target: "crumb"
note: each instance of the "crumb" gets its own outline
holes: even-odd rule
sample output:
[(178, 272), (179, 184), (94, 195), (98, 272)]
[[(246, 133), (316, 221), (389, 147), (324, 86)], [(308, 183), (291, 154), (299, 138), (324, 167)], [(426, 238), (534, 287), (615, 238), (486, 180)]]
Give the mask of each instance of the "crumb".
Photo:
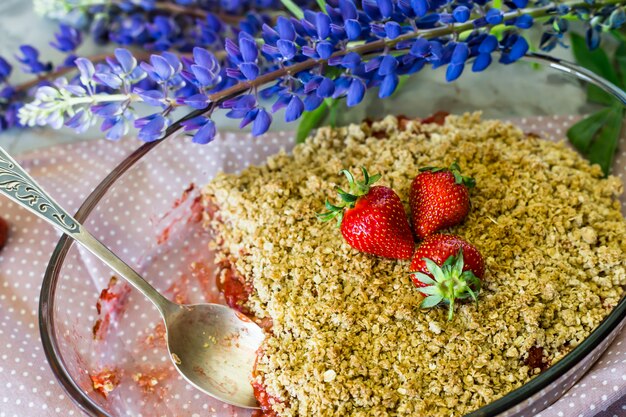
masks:
[[(478, 114), (441, 117), (434, 123), (399, 122), (395, 117), (341, 128), (323, 128), (288, 155), (283, 153), (270, 157), (265, 165), (248, 168), (238, 175), (220, 174), (203, 189), (204, 204), (216, 215), (205, 217), (206, 226), (216, 231), (219, 262), (228, 263), (253, 291), (243, 301), (256, 318), (272, 322), (256, 367), (268, 396), (278, 399), (271, 407), (278, 416), (334, 415), (402, 416), (423, 415), (434, 417), (467, 414), (521, 386), (585, 339), (621, 298), (626, 279), (626, 224), (616, 199), (623, 189), (616, 178), (604, 179), (600, 167), (591, 165), (563, 143), (548, 142), (501, 121), (482, 121)], [(472, 210), (464, 223), (448, 230), (471, 242), (484, 254), (487, 270), (478, 304), (463, 303), (450, 323), (445, 309), (420, 310), (422, 296), (408, 281), (408, 262), (378, 258), (355, 251), (344, 242), (337, 227), (317, 221), (315, 214), (324, 210), (324, 200), (335, 198), (334, 187), (343, 184), (340, 169), (358, 170), (361, 165), (383, 176), (379, 183), (394, 188), (408, 209), (408, 190), (420, 166), (448, 166), (457, 159), (466, 175), (474, 176), (478, 185), (471, 190)]]

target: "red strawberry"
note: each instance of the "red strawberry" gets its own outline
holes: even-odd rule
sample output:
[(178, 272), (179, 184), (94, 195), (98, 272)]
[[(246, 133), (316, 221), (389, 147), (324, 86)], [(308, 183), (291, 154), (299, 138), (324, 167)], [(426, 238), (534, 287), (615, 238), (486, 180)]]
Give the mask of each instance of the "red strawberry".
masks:
[(476, 247), (456, 235), (436, 234), (427, 237), (416, 250), (411, 265), (411, 281), (419, 288), (421, 293), (426, 297), (422, 303), (422, 308), (430, 308), (443, 302), (449, 305), (449, 320), (453, 315), (455, 300), (471, 298), (476, 301), (476, 293), (480, 291), (482, 278), (485, 271), (485, 265), (482, 256)]
[(0, 252), (6, 243), (8, 236), (8, 232), (9, 228), (7, 223), (4, 219), (0, 218)]
[(330, 210), (317, 216), (323, 221), (327, 221), (337, 217), (343, 237), (350, 246), (360, 251), (388, 258), (403, 259), (410, 259), (414, 249), (414, 243), (408, 220), (401, 201), (397, 194), (390, 187), (380, 186), (370, 187), (382, 176), (376, 175), (371, 177), (363, 167), (364, 182), (355, 181), (351, 173), (346, 170), (340, 171), (347, 176), (350, 187), (350, 193), (346, 192), (339, 188), (337, 190), (342, 201), (340, 205), (335, 206), (326, 201), (326, 207)]
[(413, 227), (417, 236), (422, 239), (435, 232), (459, 224), (467, 215), (470, 208), (470, 201), (468, 188), (475, 186), (475, 179), (461, 175), (459, 165), (455, 162), (448, 168), (436, 168), (430, 167), (422, 168), (412, 183), (410, 193), (410, 203)]

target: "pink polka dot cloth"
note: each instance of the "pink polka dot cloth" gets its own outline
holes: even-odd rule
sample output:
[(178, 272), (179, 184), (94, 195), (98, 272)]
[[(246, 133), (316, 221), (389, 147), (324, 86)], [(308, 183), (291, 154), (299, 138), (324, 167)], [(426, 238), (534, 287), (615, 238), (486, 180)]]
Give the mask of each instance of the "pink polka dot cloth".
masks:
[[(255, 140), (243, 133), (229, 134), (204, 147), (187, 144), (176, 138), (181, 154), (160, 155), (142, 166), (141, 182), (122, 186), (134, 187), (137, 199), (156, 198), (136, 216), (120, 201), (118, 214), (113, 209), (96, 211), (87, 223), (87, 227), (153, 281), (162, 280), (158, 287), (170, 297), (179, 301), (213, 299), (218, 296), (207, 284), (202, 266), (188, 275), (180, 274), (181, 260), (203, 259), (207, 239), (200, 232), (191, 234), (183, 242), (174, 240), (166, 245), (156, 245), (178, 232), (163, 225), (182, 216), (178, 208), (164, 216), (164, 208), (170, 208), (192, 181), (200, 185), (221, 170), (235, 171), (251, 163), (257, 164), (280, 149), (293, 147), (292, 133), (280, 132)], [(135, 369), (122, 375), (117, 387), (102, 405), (114, 416), (239, 416), (248, 415), (214, 400), (196, 391), (173, 373), (162, 344), (158, 343), (158, 317), (149, 304), (138, 295), (115, 285), (110, 290), (120, 297), (127, 297), (128, 309), (123, 313), (124, 327), (100, 321), (98, 332), (108, 331), (144, 341), (143, 349), (111, 342), (107, 349), (101, 349), (93, 340), (93, 326), (104, 317), (95, 310), (98, 293), (109, 284), (110, 272), (80, 248), (74, 246), (69, 254), (80, 261), (63, 273), (76, 281), (75, 285), (58, 289), (67, 298), (62, 305), (79, 312), (58, 325), (70, 335), (62, 348), (69, 358), (73, 352), (95, 363), (114, 364), (123, 369)], [(0, 215), (11, 225), (7, 246), (0, 253), (0, 417), (79, 416), (81, 412), (59, 385), (46, 362), (38, 331), (38, 306), (41, 281), (48, 262), (60, 235), (49, 226), (0, 196)], [(92, 141), (43, 149), (17, 157), (23, 165), (61, 205), (73, 213), (102, 179), (140, 143), (129, 139), (120, 142)], [(559, 400), (535, 417), (600, 417), (626, 416), (626, 331), (622, 331), (592, 369)], [(515, 121), (526, 131), (538, 133), (549, 139), (562, 138), (572, 121), (570, 116), (523, 118)], [(166, 392), (164, 384), (154, 386), (147, 373), (136, 372), (156, 363), (164, 364), (157, 378), (171, 378), (171, 392)], [(80, 377), (77, 383), (94, 397), (91, 368), (85, 371), (75, 370)], [(156, 406), (142, 396), (142, 390), (162, 390), (164, 401)], [(145, 241), (125, 240), (129, 229), (141, 229), (146, 222)], [(626, 170), (626, 153), (622, 148), (618, 154), (616, 174), (623, 178)], [(192, 208), (192, 199), (182, 200), (185, 211)], [(153, 268), (157, 258), (165, 267)], [(109, 306), (103, 302), (100, 309), (106, 313)]]

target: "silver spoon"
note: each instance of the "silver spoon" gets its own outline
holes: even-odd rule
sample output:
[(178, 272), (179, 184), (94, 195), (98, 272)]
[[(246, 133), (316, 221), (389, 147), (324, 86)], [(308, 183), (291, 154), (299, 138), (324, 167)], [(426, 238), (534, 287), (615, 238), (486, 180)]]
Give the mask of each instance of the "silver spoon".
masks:
[(257, 350), (264, 338), (263, 331), (253, 322), (226, 306), (215, 304), (180, 305), (169, 301), (116, 255), (93, 236), (79, 223), (53, 200), (20, 165), (0, 147), (0, 192), (77, 241), (140, 291), (156, 306), (165, 322), (168, 348), (171, 358), (180, 374), (191, 384), (206, 393), (226, 403), (247, 408), (259, 408), (249, 379), (253, 368)]

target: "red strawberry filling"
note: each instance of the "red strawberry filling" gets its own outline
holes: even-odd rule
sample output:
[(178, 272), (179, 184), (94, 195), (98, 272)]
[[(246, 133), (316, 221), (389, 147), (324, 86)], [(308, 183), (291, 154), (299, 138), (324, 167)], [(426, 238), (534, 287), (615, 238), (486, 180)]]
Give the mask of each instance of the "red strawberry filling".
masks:
[(4, 219), (0, 218), (0, 251), (1, 251), (6, 243), (8, 236), (8, 230), (9, 228), (7, 223)]

